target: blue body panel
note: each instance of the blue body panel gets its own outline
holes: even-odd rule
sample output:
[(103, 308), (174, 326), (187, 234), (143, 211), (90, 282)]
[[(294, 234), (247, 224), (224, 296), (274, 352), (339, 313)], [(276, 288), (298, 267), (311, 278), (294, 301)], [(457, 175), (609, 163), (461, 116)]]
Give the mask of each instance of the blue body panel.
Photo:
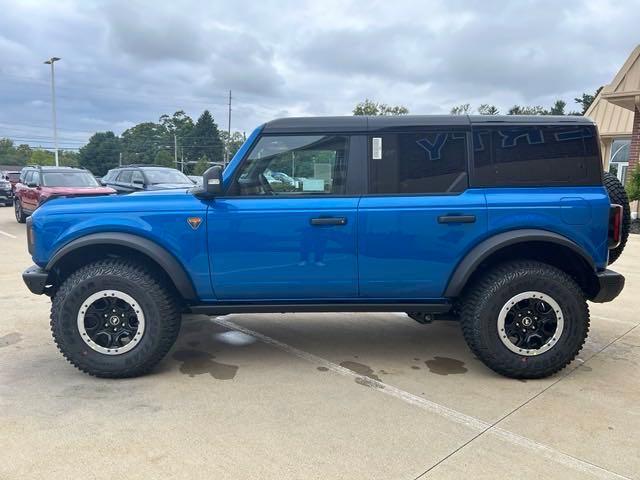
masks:
[[(398, 196), (379, 196), (363, 197), (360, 202), (358, 214), (359, 237), (358, 241), (359, 259), (360, 296), (367, 298), (417, 299), (438, 298), (442, 296), (448, 280), (462, 256), (487, 235), (487, 220), (485, 194), (483, 190), (470, 189), (458, 195)], [(458, 223), (444, 224), (438, 223), (438, 217), (444, 215), (475, 215), (475, 223)]]
[(43, 268), (58, 249), (75, 239), (89, 234), (103, 232), (124, 232), (144, 237), (162, 246), (178, 260), (190, 277), (198, 297), (204, 300), (212, 298), (206, 236), (206, 228), (202, 226), (196, 230), (192, 229), (185, 219), (190, 216), (205, 217), (207, 205), (185, 190), (169, 190), (165, 191), (143, 192), (122, 196), (72, 198), (52, 199), (36, 210), (32, 216), (33, 226), (37, 236), (36, 248), (32, 259)]
[[(254, 198), (226, 197), (211, 201), (207, 219), (212, 279), (216, 297), (223, 300), (270, 300), (348, 298), (357, 297), (357, 259), (356, 250), (358, 197), (341, 197), (289, 198), (267, 197)], [(346, 225), (311, 226), (310, 219), (324, 216), (346, 218)]]
[(510, 230), (525, 228), (536, 228), (553, 232), (564, 236), (573, 241), (585, 250), (599, 269), (605, 269), (608, 259), (608, 224), (610, 200), (604, 187), (546, 187), (542, 188), (496, 188), (486, 189), (486, 194), (488, 213), (488, 234), (493, 235)]

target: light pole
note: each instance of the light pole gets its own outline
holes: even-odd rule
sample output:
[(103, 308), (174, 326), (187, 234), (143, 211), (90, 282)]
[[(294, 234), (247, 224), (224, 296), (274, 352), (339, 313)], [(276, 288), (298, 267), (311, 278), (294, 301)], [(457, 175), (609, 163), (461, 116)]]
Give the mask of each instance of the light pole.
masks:
[(51, 81), (52, 103), (52, 111), (53, 131), (54, 143), (55, 165), (59, 167), (58, 150), (57, 134), (56, 117), (56, 111), (55, 88), (55, 84), (54, 63), (62, 59), (58, 57), (52, 57), (43, 63), (45, 64), (51, 65)]

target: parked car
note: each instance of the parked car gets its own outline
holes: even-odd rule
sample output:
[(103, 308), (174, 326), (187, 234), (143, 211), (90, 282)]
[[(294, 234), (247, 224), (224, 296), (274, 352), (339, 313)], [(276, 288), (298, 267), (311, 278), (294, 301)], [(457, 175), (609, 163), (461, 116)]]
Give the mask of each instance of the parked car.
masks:
[(22, 169), (19, 182), (15, 186), (14, 206), (16, 220), (20, 223), (24, 223), (27, 217), (32, 214), (42, 204), (52, 198), (63, 196), (67, 197), (108, 195), (116, 193), (113, 189), (101, 186), (89, 171), (83, 169), (67, 167), (29, 166)]
[(103, 185), (111, 187), (121, 194), (144, 190), (164, 190), (169, 189), (193, 187), (194, 183), (184, 174), (176, 169), (151, 165), (138, 164), (136, 165), (130, 165), (109, 170), (102, 180)]
[(12, 188), (12, 192), (13, 191), (20, 178), (20, 171), (3, 171), (0, 176), (0, 179), (8, 180), (11, 184)]
[[(31, 292), (52, 296), (51, 321), (53, 336), (64, 356), (80, 370), (100, 377), (129, 377), (146, 373), (169, 351), (179, 332), (182, 312), (218, 315), (243, 312), (402, 311), (423, 324), (444, 315), (458, 320), (469, 347), (488, 367), (508, 378), (541, 378), (559, 371), (574, 359), (586, 340), (590, 322), (587, 301), (608, 302), (619, 296), (625, 277), (607, 268), (621, 255), (628, 232), (628, 201), (619, 181), (603, 173), (596, 126), (585, 117), (443, 116), (353, 117), (337, 118), (291, 118), (271, 121), (255, 130), (224, 171), (214, 166), (205, 172), (203, 187), (47, 203), (28, 220), (28, 247), (35, 264), (22, 274)], [(273, 171), (305, 177), (283, 193), (274, 188), (264, 174)]]
[(203, 179), (204, 178), (200, 175), (188, 175), (188, 178), (196, 185), (202, 185)]
[(11, 182), (3, 176), (0, 179), (0, 201), (6, 206), (11, 206), (13, 202), (13, 188)]

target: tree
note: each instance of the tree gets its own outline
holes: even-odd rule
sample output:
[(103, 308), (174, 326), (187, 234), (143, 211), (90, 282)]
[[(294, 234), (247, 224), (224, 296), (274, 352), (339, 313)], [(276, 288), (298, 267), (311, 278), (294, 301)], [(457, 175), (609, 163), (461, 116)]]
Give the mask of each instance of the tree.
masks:
[(358, 103), (353, 110), (353, 115), (358, 116), (366, 115), (373, 116), (400, 115), (404, 115), (410, 113), (407, 107), (399, 105), (395, 106), (390, 106), (386, 104), (372, 101), (367, 98), (362, 102)]
[(542, 106), (525, 106), (523, 107), (518, 105), (514, 105), (507, 113), (509, 115), (544, 115), (549, 113), (545, 110)]
[(551, 115), (565, 115), (565, 112), (566, 102), (562, 100), (558, 99), (559, 100), (556, 100), (554, 104), (549, 111), (550, 116)]
[(198, 161), (202, 156), (206, 156), (210, 161), (217, 162), (222, 162), (224, 158), (223, 153), (223, 145), (218, 128), (212, 116), (208, 110), (205, 110), (199, 118), (192, 130), (191, 134), (186, 140), (184, 144), (186, 156), (189, 161)]
[(602, 89), (604, 87), (600, 86), (593, 95), (585, 93), (582, 93), (581, 97), (574, 98), (575, 102), (582, 106), (582, 112), (583, 116), (587, 111), (595, 99)]
[(173, 139), (169, 140), (168, 132), (165, 126), (151, 122), (145, 122), (137, 125), (124, 131), (121, 137), (122, 150), (123, 154), (123, 164), (139, 163), (144, 164), (150, 164), (154, 162), (158, 151), (164, 149), (173, 145)]
[(496, 106), (487, 104), (481, 104), (478, 108), (478, 113), (482, 115), (497, 115), (500, 113), (499, 110)]
[(53, 153), (42, 149), (34, 149), (30, 159), (30, 163), (33, 164), (43, 166), (51, 166), (55, 165), (55, 158)]
[(160, 150), (157, 152), (153, 163), (160, 166), (169, 167), (175, 168), (176, 166), (175, 159), (173, 153), (165, 149), (166, 150)]
[(640, 200), (640, 165), (635, 167), (628, 178), (626, 188), (628, 196), (630, 201), (636, 201)]
[(209, 160), (206, 156), (202, 156), (193, 167), (192, 170), (193, 175), (203, 175), (204, 172), (208, 169), (210, 165)]
[(228, 160), (231, 160), (236, 153), (246, 140), (246, 135), (243, 133), (237, 131), (232, 133), (230, 139), (227, 131), (221, 131), (220, 134), (221, 139), (225, 147), (225, 149), (229, 154)]
[(97, 132), (90, 138), (88, 143), (80, 149), (78, 156), (78, 163), (81, 167), (86, 168), (96, 175), (101, 176), (105, 175), (108, 170), (119, 166), (119, 157), (121, 150), (121, 143), (119, 138), (111, 131), (105, 132)]
[(464, 104), (462, 104), (451, 108), (450, 113), (452, 115), (467, 115), (471, 113), (472, 113), (471, 105), (468, 103)]

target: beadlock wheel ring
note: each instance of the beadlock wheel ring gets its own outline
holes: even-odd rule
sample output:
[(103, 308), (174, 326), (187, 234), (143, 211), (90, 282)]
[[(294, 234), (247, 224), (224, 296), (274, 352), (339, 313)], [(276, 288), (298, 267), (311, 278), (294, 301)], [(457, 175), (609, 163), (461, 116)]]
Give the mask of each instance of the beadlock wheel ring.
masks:
[(145, 332), (145, 317), (142, 309), (136, 300), (126, 293), (116, 290), (103, 290), (93, 294), (82, 302), (77, 317), (77, 326), (81, 339), (93, 350), (106, 355), (120, 355), (130, 351), (138, 345)]
[(501, 309), (497, 319), (498, 334), (503, 345), (516, 354), (524, 356), (535, 356), (546, 352), (555, 346), (562, 335), (564, 328), (564, 315), (558, 303), (549, 295), (535, 291), (527, 291), (514, 296), (507, 301)]

